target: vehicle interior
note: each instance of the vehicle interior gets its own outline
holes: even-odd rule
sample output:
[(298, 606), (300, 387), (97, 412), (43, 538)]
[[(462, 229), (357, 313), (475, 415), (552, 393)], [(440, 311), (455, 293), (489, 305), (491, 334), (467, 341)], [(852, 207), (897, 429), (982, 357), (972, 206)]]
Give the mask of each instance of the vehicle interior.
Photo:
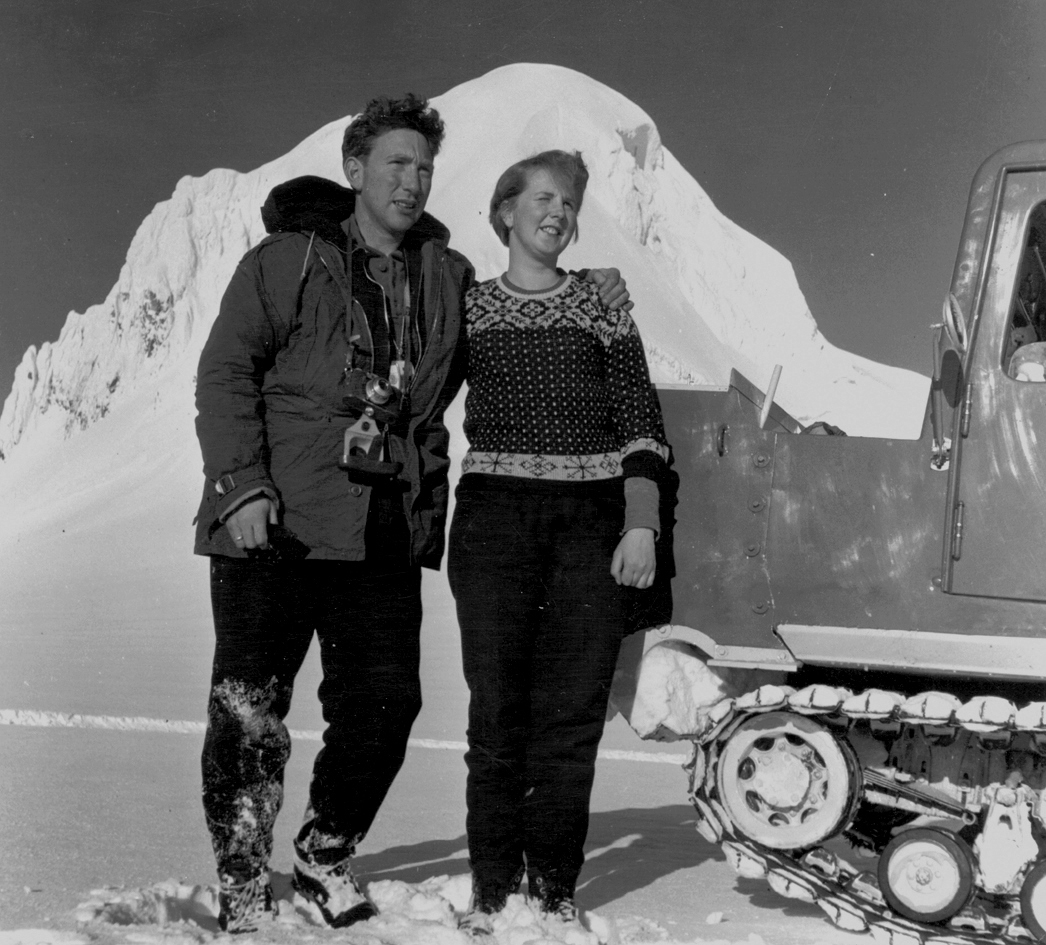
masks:
[(1003, 354), (1003, 365), (1009, 377), (1019, 381), (1046, 382), (1046, 204), (1041, 204), (1032, 211), (1029, 223), (1027, 239), (1018, 275), (1010, 317), (1007, 341)]

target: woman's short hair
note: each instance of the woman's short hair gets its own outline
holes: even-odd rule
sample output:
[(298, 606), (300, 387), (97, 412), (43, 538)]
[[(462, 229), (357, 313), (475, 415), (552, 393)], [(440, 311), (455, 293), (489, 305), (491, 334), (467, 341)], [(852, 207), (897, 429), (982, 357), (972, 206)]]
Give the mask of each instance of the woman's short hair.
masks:
[(402, 99), (379, 97), (368, 102), (364, 110), (347, 127), (344, 133), (342, 147), (343, 162), (350, 157), (365, 159), (372, 149), (375, 139), (386, 132), (402, 128), (417, 131), (426, 139), (433, 158), (437, 155), (445, 134), (445, 126), (437, 110), (431, 107), (427, 100), (408, 92)]
[(576, 202), (576, 210), (580, 211), (589, 176), (588, 170), (579, 152), (568, 152), (561, 150), (548, 150), (517, 162), (504, 171), (497, 182), (490, 204), (489, 221), (502, 244), (507, 246), (509, 242), (509, 230), (502, 217), (502, 211), (513, 208), (516, 198), (527, 188), (530, 172), (537, 170), (546, 170), (559, 185), (572, 191)]

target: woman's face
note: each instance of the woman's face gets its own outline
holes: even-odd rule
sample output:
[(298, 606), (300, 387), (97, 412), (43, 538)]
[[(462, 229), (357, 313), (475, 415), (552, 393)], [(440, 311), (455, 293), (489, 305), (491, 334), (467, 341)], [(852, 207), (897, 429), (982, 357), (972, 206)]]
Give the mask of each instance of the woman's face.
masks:
[(509, 230), (509, 252), (522, 253), (536, 261), (554, 266), (558, 258), (573, 237), (577, 226), (577, 202), (571, 189), (560, 185), (547, 170), (539, 169), (529, 172), (527, 188), (516, 198), (514, 206), (504, 214), (504, 220)]

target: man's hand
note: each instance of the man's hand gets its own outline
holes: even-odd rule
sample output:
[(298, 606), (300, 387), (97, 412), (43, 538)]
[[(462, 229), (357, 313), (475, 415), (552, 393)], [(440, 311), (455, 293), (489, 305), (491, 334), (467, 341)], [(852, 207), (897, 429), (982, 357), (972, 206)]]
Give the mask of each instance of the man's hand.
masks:
[(598, 286), (600, 298), (609, 308), (614, 309), (622, 308), (626, 311), (631, 311), (634, 303), (630, 301), (626, 282), (616, 268), (608, 268), (604, 269), (588, 269), (585, 280)]
[(618, 585), (647, 589), (653, 584), (656, 570), (655, 541), (654, 529), (638, 527), (628, 530), (621, 538), (613, 556), (610, 571)]
[(275, 525), (278, 521), (276, 504), (267, 496), (260, 495), (252, 498), (229, 515), (225, 524), (237, 548), (246, 550), (255, 549), (267, 550), (268, 546), (267, 524)]

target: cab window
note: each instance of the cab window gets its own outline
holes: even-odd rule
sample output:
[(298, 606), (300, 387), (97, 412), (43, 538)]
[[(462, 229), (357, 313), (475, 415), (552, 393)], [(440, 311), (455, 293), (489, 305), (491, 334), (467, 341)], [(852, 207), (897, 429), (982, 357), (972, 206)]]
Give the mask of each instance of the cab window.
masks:
[(1009, 377), (1019, 381), (1046, 383), (1046, 203), (1038, 205), (1030, 215), (1028, 234), (1018, 274), (1010, 315), (1003, 356), (1003, 367)]

